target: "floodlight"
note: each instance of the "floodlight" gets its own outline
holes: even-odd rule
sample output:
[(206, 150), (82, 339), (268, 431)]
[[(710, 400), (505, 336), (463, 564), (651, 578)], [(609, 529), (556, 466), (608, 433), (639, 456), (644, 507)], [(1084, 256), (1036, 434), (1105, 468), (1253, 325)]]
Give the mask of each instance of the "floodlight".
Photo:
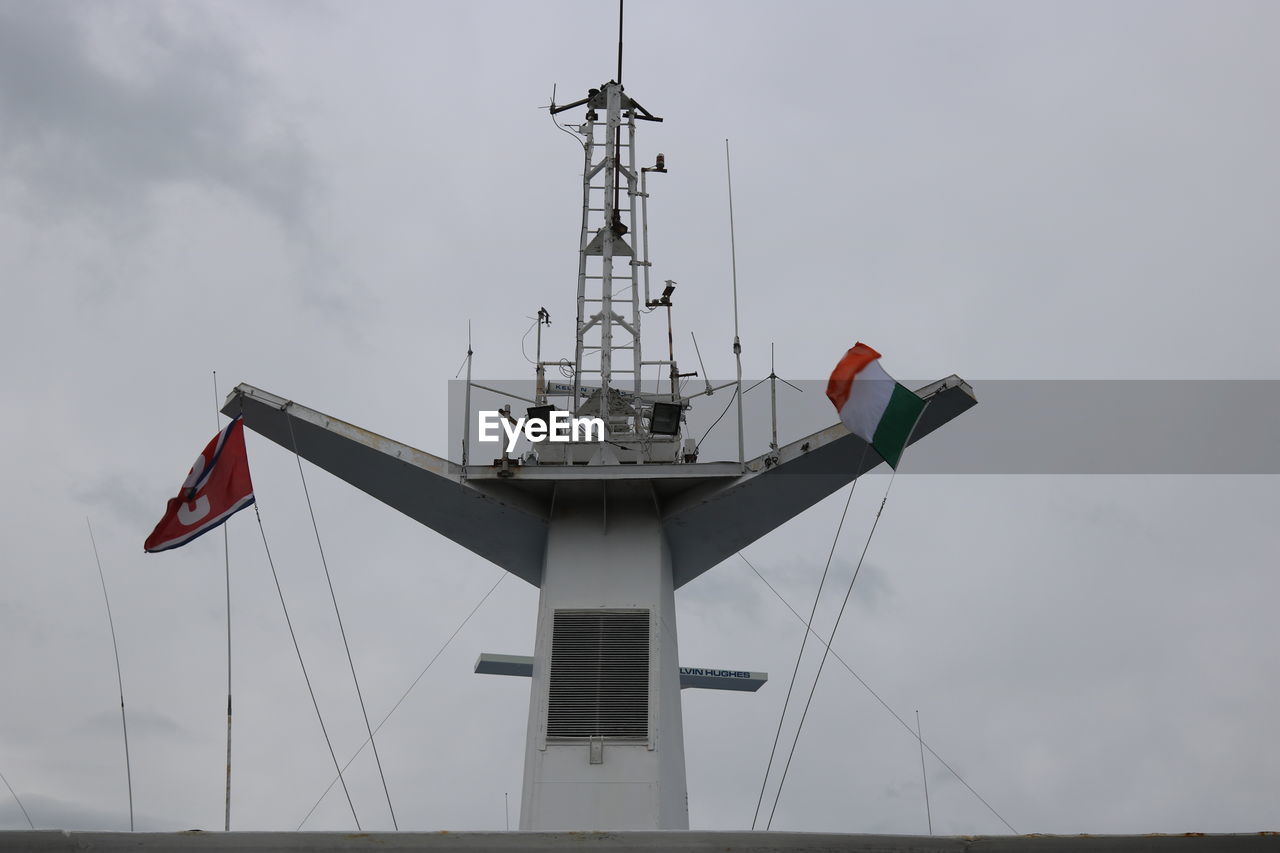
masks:
[(527, 423), (530, 424), (537, 422), (543, 423), (548, 435), (550, 431), (550, 416), (555, 407), (552, 405), (542, 405), (532, 406), (527, 408)]
[(650, 421), (650, 433), (656, 435), (675, 436), (679, 431), (682, 406), (677, 403), (654, 402)]

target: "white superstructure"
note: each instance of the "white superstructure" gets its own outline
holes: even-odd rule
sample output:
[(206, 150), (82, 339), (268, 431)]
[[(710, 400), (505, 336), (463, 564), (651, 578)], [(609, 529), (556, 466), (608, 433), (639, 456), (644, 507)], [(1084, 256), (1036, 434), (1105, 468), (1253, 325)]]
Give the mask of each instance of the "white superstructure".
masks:
[[(688, 828), (675, 591), (683, 585), (879, 463), (877, 456), (839, 424), (752, 459), (730, 461), (697, 461), (697, 450), (681, 442), (682, 415), (693, 395), (683, 396), (668, 333), (667, 359), (643, 359), (640, 324), (646, 309), (671, 308), (672, 281), (656, 300), (648, 295), (647, 174), (666, 169), (660, 154), (652, 167), (636, 168), (636, 122), (655, 119), (612, 80), (574, 104), (551, 108), (555, 114), (583, 107), (584, 167), (573, 375), (548, 383), (539, 340), (537, 376), (528, 419), (549, 419), (549, 406), (605, 421), (603, 440), (538, 444), (536, 464), (468, 448), (470, 429), (464, 431), (461, 465), (407, 446), (245, 384), (235, 388), (223, 411), (243, 414), (246, 425), (541, 589), (531, 665), (518, 656), (489, 656), (489, 672), (531, 675), (520, 829), (528, 830), (664, 830)], [(975, 403), (968, 387), (954, 376), (917, 392), (931, 400), (913, 435), (917, 441)], [(689, 686), (742, 690), (742, 679), (706, 675), (689, 679)], [(660, 381), (647, 392), (641, 382), (643, 367), (654, 369)], [(471, 425), (470, 388), (486, 388), (470, 376), (463, 422)], [(749, 673), (746, 682), (758, 688), (763, 675)]]

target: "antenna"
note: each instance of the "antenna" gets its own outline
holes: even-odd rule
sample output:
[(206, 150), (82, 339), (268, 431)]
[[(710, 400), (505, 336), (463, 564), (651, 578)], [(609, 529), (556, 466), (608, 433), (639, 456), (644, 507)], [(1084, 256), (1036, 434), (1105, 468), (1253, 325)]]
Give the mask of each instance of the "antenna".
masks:
[(15, 801), (18, 805), (24, 817), (27, 821), (31, 829), (35, 830), (34, 824), (20, 799), (4, 775), (0, 772), (0, 780), (9, 791)]
[(622, 81), (623, 41), (623, 20), (624, 0), (619, 0), (619, 29), (618, 48), (617, 71), (616, 82), (621, 85)]
[(709, 396), (713, 394), (714, 390), (711, 383), (698, 347), (695, 334), (691, 330), (691, 335), (702, 374), (706, 387), (705, 394)]
[(468, 342), (466, 357), (466, 382), (464, 398), (462, 445), (461, 473), (464, 478), (466, 475), (466, 469), (469, 462), (469, 432), (470, 404), (472, 381), (472, 361), (473, 355), (471, 329), (471, 322), (469, 318), (467, 326)]
[(731, 246), (731, 261), (733, 292), (734, 333), (733, 350), (735, 356), (737, 376), (736, 383), (738, 426), (739, 464), (745, 468), (745, 457), (742, 390), (741, 347), (739, 333), (738, 304), (738, 294), (736, 270), (736, 247), (733, 210), (732, 186), (729, 141), (726, 137), (725, 143), (726, 161), (726, 170), (728, 182), (728, 200)]
[(777, 421), (777, 392), (776, 385), (777, 381), (775, 361), (775, 344), (771, 341), (770, 352), (770, 375), (769, 375), (771, 395), (771, 449), (776, 452), (778, 448)]
[(766, 465), (778, 464), (779, 458), (777, 451), (779, 447), (777, 428), (778, 424), (777, 413), (777, 390), (776, 385), (779, 381), (796, 391), (803, 393), (803, 389), (776, 375), (774, 352), (775, 345), (771, 342), (770, 352), (771, 356), (770, 363), (771, 367), (770, 374), (747, 389), (744, 393), (749, 393), (764, 382), (769, 380), (771, 395), (771, 423), (772, 427), (770, 448), (772, 452), (766, 459)]
[(114, 622), (107, 592), (103, 570), (90, 520), (86, 516), (86, 521), (102, 587), (111, 634), (117, 672), (117, 680), (119, 691), (124, 748), (126, 763), (126, 774), (128, 793), (130, 832), (134, 832), (134, 814), (131, 778), (131, 766), (128, 741), (127, 726), (121, 669), (116, 635), (114, 629)]

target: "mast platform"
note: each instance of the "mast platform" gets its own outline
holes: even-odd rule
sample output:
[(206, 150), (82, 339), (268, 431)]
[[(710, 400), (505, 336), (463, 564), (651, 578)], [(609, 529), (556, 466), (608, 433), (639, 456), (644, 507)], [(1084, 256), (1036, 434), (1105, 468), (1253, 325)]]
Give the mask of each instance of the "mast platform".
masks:
[[(521, 466), (460, 465), (244, 383), (230, 392), (221, 411), (231, 417), (242, 413), (246, 426), (292, 452), (295, 448), (301, 457), (536, 586), (541, 586), (543, 557), (557, 489), (594, 483), (606, 504), (610, 491), (641, 483), (649, 489), (671, 552), (675, 588), (682, 586), (881, 463), (877, 454), (839, 423), (746, 462), (661, 463)], [(919, 389), (916, 393), (929, 402), (912, 437), (912, 445), (977, 404), (971, 386), (953, 375)]]

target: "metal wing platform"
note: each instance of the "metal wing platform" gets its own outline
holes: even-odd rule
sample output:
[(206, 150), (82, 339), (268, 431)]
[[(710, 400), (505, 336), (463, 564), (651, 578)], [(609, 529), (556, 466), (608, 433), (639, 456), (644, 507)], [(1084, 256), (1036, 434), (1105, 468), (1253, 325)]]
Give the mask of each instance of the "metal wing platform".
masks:
[[(740, 465), (736, 462), (516, 466), (504, 471), (489, 465), (462, 466), (243, 383), (230, 392), (222, 410), (227, 416), (242, 415), (247, 427), (533, 585), (539, 586), (556, 487), (569, 483), (598, 483), (605, 501), (612, 483), (648, 483), (669, 543), (676, 587), (687, 583), (882, 462), (864, 441), (837, 424)], [(977, 403), (971, 388), (954, 375), (915, 392), (929, 402), (910, 441), (918, 442)]]

